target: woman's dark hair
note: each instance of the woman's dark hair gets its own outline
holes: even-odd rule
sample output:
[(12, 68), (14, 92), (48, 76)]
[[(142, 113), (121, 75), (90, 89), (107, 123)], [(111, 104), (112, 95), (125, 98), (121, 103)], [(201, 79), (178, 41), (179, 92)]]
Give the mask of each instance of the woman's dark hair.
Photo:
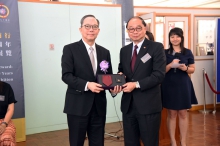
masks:
[(0, 92), (4, 91), (3, 90), (3, 83), (0, 79)]
[(170, 46), (169, 50), (170, 49), (169, 53), (172, 54), (173, 54), (173, 50), (174, 51), (172, 43), (170, 41), (170, 37), (173, 35), (179, 35), (177, 36), (181, 37), (181, 44), (180, 42), (181, 53), (185, 54), (184, 41), (183, 30), (181, 28), (175, 27), (176, 28), (172, 28), (169, 33), (169, 48)]
[(154, 37), (152, 33), (150, 31), (146, 31), (145, 35), (146, 34), (148, 36), (149, 40), (154, 41)]

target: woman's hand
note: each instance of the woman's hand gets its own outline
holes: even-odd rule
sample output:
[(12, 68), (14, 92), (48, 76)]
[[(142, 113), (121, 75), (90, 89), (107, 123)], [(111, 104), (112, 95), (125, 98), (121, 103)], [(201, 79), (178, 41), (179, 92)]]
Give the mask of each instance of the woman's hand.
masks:
[(179, 63), (180, 60), (178, 59), (172, 59), (174, 60), (170, 63)]
[(14, 145), (10, 140), (11, 139), (5, 138), (2, 142), (1, 140), (1, 145), (0, 146), (13, 146), (11, 145), (15, 146)]
[(178, 59), (173, 59), (173, 61), (167, 65), (166, 66), (166, 73), (172, 68), (173, 68), (174, 63), (175, 64), (178, 64), (180, 60)]
[(184, 64), (179, 64), (181, 65), (177, 68), (183, 71), (186, 71), (187, 70), (187, 66)]
[[(179, 61), (180, 61), (179, 59), (173, 59), (173, 61), (171, 63), (167, 65), (169, 67), (169, 70), (170, 68), (174, 68), (173, 66), (174, 66), (174, 64), (179, 64)], [(176, 67), (175, 68), (176, 68)]]
[(0, 124), (0, 136), (3, 132), (4, 133), (6, 126), (5, 124)]

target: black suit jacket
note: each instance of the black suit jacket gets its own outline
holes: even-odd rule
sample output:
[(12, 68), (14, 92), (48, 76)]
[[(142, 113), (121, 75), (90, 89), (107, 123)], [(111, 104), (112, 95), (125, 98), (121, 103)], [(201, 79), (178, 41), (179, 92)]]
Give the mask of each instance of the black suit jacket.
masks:
[[(97, 111), (100, 116), (102, 116), (106, 115), (106, 95), (105, 91), (103, 91), (99, 93), (94, 93), (89, 90), (90, 91), (84, 91), (87, 82), (96, 82), (96, 77), (93, 72), (92, 66), (88, 53), (84, 44), (82, 40), (78, 41), (80, 42), (77, 42), (64, 46), (62, 58), (62, 79), (68, 86), (68, 88), (66, 92), (66, 97), (65, 102), (64, 113), (81, 116), (87, 116), (90, 111), (94, 102), (95, 102)], [(99, 65), (101, 61), (105, 60), (109, 62), (108, 74), (112, 74), (112, 69), (110, 56), (110, 52), (106, 49), (96, 44), (97, 64), (97, 70), (96, 74), (104, 74), (100, 69)]]
[[(160, 85), (163, 80), (165, 76), (166, 64), (166, 59), (163, 46), (161, 43), (149, 41), (150, 40), (145, 39), (139, 51), (136, 61), (133, 73), (131, 70), (130, 64), (132, 55), (133, 43), (130, 44), (122, 48), (120, 52), (120, 61), (118, 69), (118, 72), (122, 72), (126, 77), (126, 81), (129, 82), (134, 82), (138, 81), (140, 85), (141, 88), (136, 88), (130, 93), (123, 93), (122, 98), (121, 105), (121, 109), (123, 113), (127, 113), (129, 108), (130, 103), (132, 96), (136, 106), (140, 114), (149, 114), (159, 112), (162, 110), (161, 94)], [(141, 58), (148, 53), (151, 57), (149, 60), (144, 63), (142, 62)]]

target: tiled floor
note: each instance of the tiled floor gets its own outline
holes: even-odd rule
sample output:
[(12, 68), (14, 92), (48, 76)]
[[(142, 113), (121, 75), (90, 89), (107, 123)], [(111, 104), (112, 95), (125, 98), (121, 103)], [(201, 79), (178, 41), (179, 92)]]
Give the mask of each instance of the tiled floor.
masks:
[[(219, 110), (214, 114), (202, 114), (197, 111), (189, 112), (189, 118), (188, 137), (187, 142), (188, 146), (220, 146), (220, 110)], [(27, 135), (27, 140), (28, 141), (24, 142), (17, 143), (17, 146), (69, 146), (68, 141), (68, 131), (66, 130), (61, 130), (59, 131), (58, 131), (43, 133), (31, 135)], [(106, 124), (106, 132), (119, 136), (119, 139), (105, 135), (105, 146), (124, 146), (123, 141), (123, 135), (120, 124), (118, 122), (114, 123)], [(166, 141), (160, 141), (160, 146), (170, 146), (169, 141), (170, 140)], [(88, 146), (87, 139), (84, 146)]]

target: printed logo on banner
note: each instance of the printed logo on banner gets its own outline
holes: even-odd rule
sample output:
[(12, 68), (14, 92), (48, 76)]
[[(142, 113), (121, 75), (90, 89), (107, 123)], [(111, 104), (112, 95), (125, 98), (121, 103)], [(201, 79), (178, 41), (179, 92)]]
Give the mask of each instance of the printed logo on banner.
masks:
[(10, 20), (6, 18), (8, 17), (10, 12), (8, 7), (7, 6), (0, 3), (0, 22), (9, 22)]

